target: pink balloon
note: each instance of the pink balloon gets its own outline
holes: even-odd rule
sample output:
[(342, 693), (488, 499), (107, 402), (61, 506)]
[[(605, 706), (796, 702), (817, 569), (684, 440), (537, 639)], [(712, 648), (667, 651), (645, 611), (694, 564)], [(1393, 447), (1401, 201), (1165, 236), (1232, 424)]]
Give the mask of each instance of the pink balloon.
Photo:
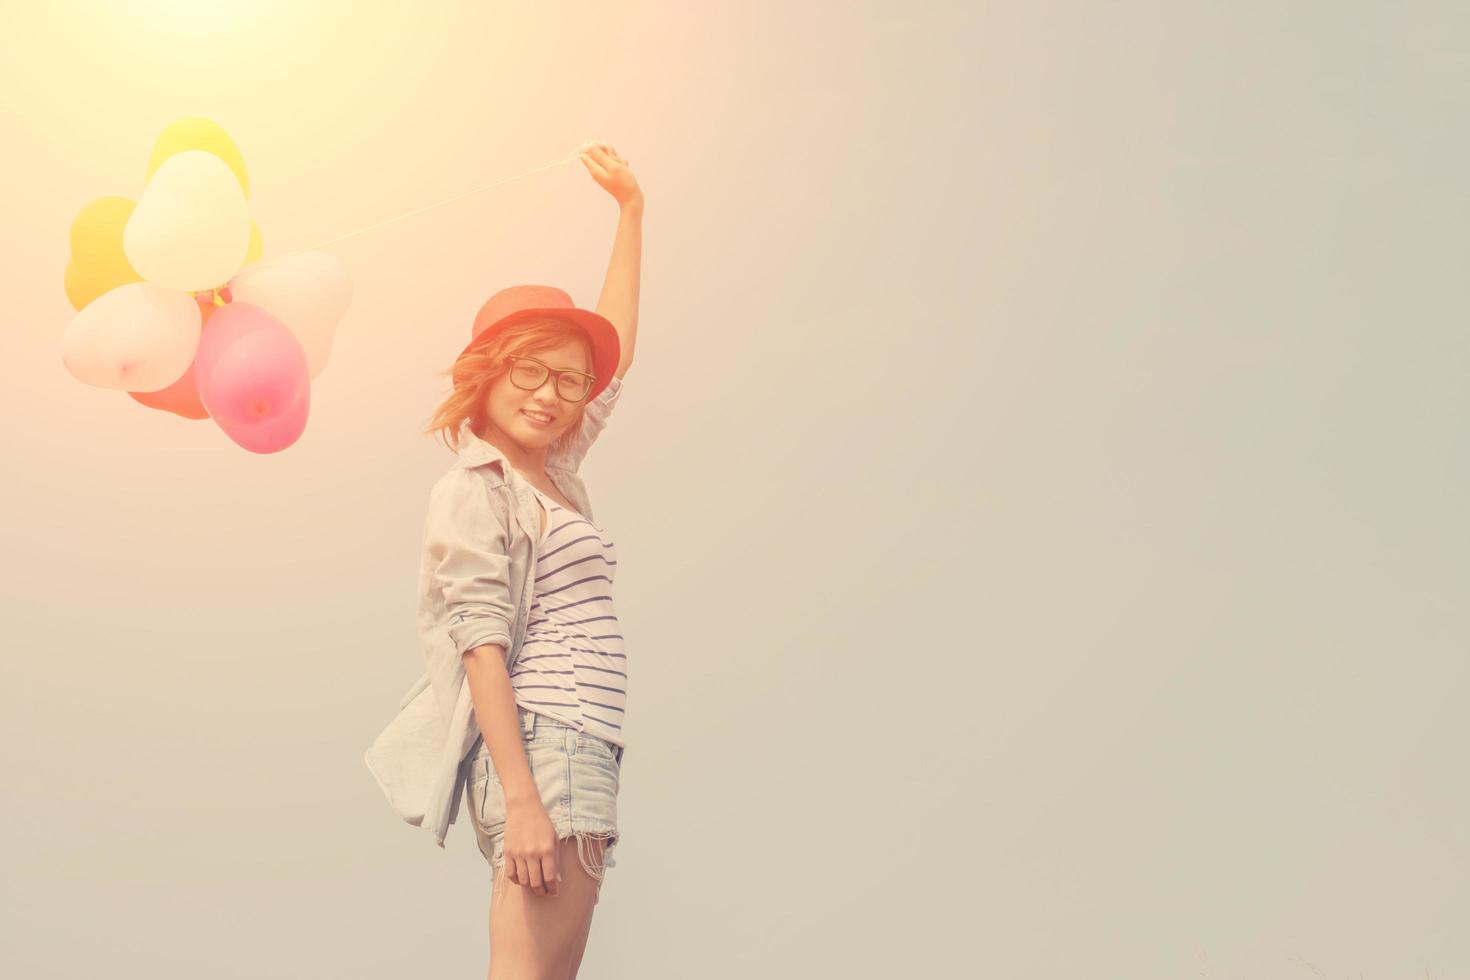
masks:
[(307, 359), (300, 343), (288, 328), (263, 309), (248, 303), (230, 302), (213, 314), (202, 336), (193, 369), (203, 405), (225, 434), (241, 447), (256, 453), (276, 453), (295, 443), (304, 430), (309, 413), (310, 383)]

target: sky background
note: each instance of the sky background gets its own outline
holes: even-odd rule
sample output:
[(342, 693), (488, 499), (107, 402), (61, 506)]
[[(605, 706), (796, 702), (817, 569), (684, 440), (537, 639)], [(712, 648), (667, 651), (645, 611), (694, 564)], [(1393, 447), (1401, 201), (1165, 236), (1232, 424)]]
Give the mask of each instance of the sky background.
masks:
[(552, 283), (595, 305), (617, 207), (574, 162), (331, 245), (356, 286), (300, 441), (275, 456), (244, 452), (209, 421), (187, 421), (71, 378), (59, 354), (72, 309), (61, 286), (72, 217), (95, 196), (141, 194), (153, 139), (178, 116), (212, 117), (242, 147), (267, 255), (308, 246), (560, 159), (593, 137), (627, 157), (647, 196), (638, 353), (616, 412), (583, 469), (597, 514), (620, 550), (616, 603), (631, 661), (618, 854), (595, 917), (583, 977), (812, 977), (1437, 978), (1470, 975), (1470, 796), (1466, 773), (1470, 568), (1466, 255), (1470, 16), (1452, 3), (311, 3), (5, 3), (0, 6), (0, 118), (7, 235), (0, 241), (4, 487), (0, 548), (8, 658), (1, 702), (0, 974), (13, 977), (290, 978), (484, 975), (490, 877), (462, 810), (444, 849), (394, 815), (361, 758), (421, 669), (413, 605), (427, 490), (452, 460), (423, 430), (481, 302), (510, 283)]

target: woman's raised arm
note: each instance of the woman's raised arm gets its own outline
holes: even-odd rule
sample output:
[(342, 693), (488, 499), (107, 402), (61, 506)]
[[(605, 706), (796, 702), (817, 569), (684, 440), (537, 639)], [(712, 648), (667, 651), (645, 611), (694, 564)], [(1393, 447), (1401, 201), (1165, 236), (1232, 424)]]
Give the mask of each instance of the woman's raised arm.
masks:
[(619, 205), (619, 220), (608, 268), (595, 311), (610, 320), (618, 331), (621, 351), (615, 377), (622, 379), (631, 365), (636, 341), (641, 265), (642, 223), (644, 195), (627, 162), (617, 155), (613, 148), (604, 144), (592, 144), (579, 155), (596, 182), (611, 194)]

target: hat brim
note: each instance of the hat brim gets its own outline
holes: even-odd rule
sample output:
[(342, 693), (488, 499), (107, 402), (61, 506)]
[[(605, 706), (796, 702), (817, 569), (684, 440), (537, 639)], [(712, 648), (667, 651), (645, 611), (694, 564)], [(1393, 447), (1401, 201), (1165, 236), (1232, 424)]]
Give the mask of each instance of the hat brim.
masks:
[(493, 322), (463, 348), (460, 356), (484, 346), (496, 335), (508, 326), (527, 320), (541, 318), (553, 318), (569, 322), (579, 327), (588, 337), (591, 344), (593, 361), (592, 372), (597, 378), (584, 401), (591, 401), (611, 383), (620, 359), (620, 338), (614, 325), (605, 317), (593, 311), (572, 307), (554, 308), (535, 308), (519, 310)]

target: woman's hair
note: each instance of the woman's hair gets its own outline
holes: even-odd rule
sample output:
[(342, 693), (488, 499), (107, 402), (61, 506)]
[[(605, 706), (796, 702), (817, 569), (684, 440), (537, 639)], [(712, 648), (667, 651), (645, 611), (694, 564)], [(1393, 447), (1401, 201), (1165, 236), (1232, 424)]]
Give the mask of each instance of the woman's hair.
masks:
[[(509, 370), (508, 355), (531, 355), (556, 348), (569, 340), (587, 341), (585, 333), (573, 323), (552, 317), (542, 317), (515, 323), (498, 332), (491, 340), (471, 351), (460, 355), (451, 367), (439, 373), (452, 378), (453, 391), (440, 403), (423, 433), (437, 433), (451, 450), (457, 452), (459, 431), (463, 420), (470, 419), (473, 430), (483, 437), (487, 394), (494, 383)], [(575, 406), (572, 421), (562, 435), (569, 436), (579, 432), (586, 399)]]

